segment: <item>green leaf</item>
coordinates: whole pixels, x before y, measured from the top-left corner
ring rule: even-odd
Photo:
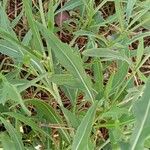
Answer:
[[[145,143],[144,141],[144,145],[146,148],[150,148],[150,138],[149,138],[147,139],[146,139]]]
[[[129,23],[129,20],[132,13],[134,6],[135,5],[137,0],[128,0],[127,4],[126,15]]]
[[[10,116],[20,121],[29,126],[35,131],[41,133],[41,134],[46,136],[50,138],[52,141],[52,137],[38,126],[35,122],[30,119],[32,118],[26,117],[25,116],[18,113],[10,112],[1,113],[4,115]]]
[[[32,38],[32,33],[31,28],[25,35],[22,40],[22,44],[25,46],[28,46],[29,45]]]
[[[144,76],[144,73],[139,70],[137,72],[140,79],[142,81],[145,83],[147,82],[147,78],[145,74]]]
[[[149,12],[148,15],[146,12],[146,16],[141,18],[140,22],[133,27],[130,31],[132,32],[136,30],[137,29],[142,26],[149,30],[150,25],[149,27],[150,18],[149,16],[150,16]]]
[[[142,32],[138,34],[137,35],[132,37],[127,43],[128,45],[140,39],[141,38],[147,37],[150,36],[150,31],[146,31],[148,32]]]
[[[68,86],[74,88],[75,88],[75,87],[80,89],[84,89],[84,88],[78,79],[73,77],[71,74],[54,74],[49,77],[49,78],[51,82],[53,82],[58,85],[63,85]]]
[[[90,31],[83,30],[79,30],[79,31],[74,32],[74,35],[79,36],[86,36],[90,38],[95,38],[102,41],[107,45],[108,42],[107,41],[105,37],[101,35],[94,33]]]
[[[121,140],[121,131],[120,127],[116,124],[115,123],[115,128],[109,130],[109,136],[111,144],[112,149],[115,150],[120,150],[120,147],[119,143]]]
[[[38,24],[39,29],[40,27],[41,32],[47,41],[47,42],[51,47],[53,52],[61,64],[73,75],[77,78],[79,79],[82,84],[87,95],[89,96],[90,100],[90,101],[94,102],[94,98],[92,90],[91,82],[88,78],[83,67],[83,64],[81,58],[75,53],[74,53],[72,48],[68,45],[63,43],[51,32],[42,26],[43,25]]]
[[[109,99],[109,95],[111,91],[112,89],[113,91],[112,86],[113,81],[115,74],[114,72],[113,72],[110,77],[105,88],[104,95],[106,99]]]
[[[82,150],[86,149],[86,148],[88,144],[89,137],[91,132],[93,123],[94,123],[94,119],[96,111],[97,105],[97,103],[98,105],[97,100],[89,109],[82,121],[78,128],[76,132],[76,134],[74,138],[72,146],[72,150]]]
[[[5,53],[9,53],[9,54],[13,53],[17,51],[17,52],[22,54],[25,58],[26,55],[26,57],[28,56],[30,57],[30,61],[31,65],[40,72],[43,73],[45,73],[44,68],[40,62],[41,56],[39,60],[38,56],[37,58],[36,55],[33,55],[33,50],[29,49],[31,48],[24,46],[21,42],[14,38],[11,34],[6,32],[3,28],[0,27],[0,37],[10,42],[9,43],[9,44],[4,46],[5,49],[7,45],[9,47],[6,49],[10,51],[8,52],[7,52],[2,49],[0,49],[1,52],[5,54]],[[17,48],[16,49],[12,48],[14,49],[9,48],[10,43],[15,46],[17,46]],[[8,55],[13,58],[13,56],[11,55],[12,56]],[[2,42],[1,45],[2,46],[3,46]],[[16,56],[15,59],[17,56],[16,54]],[[18,49],[19,47],[19,51]],[[32,50],[32,53],[31,52]]]
[[[116,50],[111,50],[107,48],[92,48],[94,49],[89,49],[83,52],[82,54],[86,56],[98,57],[102,57],[107,58],[111,60],[113,59],[116,60],[120,60],[128,62],[128,64],[131,64],[131,62],[129,58],[124,54],[126,53]]]
[[[14,83],[17,87],[17,88],[20,93],[27,89],[28,88],[35,85],[37,81],[38,82],[42,80],[42,79],[48,76],[48,75],[46,72],[45,74],[41,74],[41,75],[34,79],[29,81],[27,80],[22,80],[24,81],[20,80],[18,81],[16,80],[15,79]]]
[[[10,137],[5,133],[1,133],[0,136],[0,141],[2,142],[2,146],[4,149],[5,150],[10,150],[10,146],[11,148],[11,150],[16,150],[15,144],[13,140],[10,138],[12,137]]]
[[[89,137],[87,148],[86,150],[94,150],[95,144],[93,141],[92,142],[90,138]]]
[[[133,25],[134,25],[135,22],[142,20],[142,17],[144,20],[144,15],[145,17],[150,8],[148,8],[150,7],[146,8],[138,12],[136,16],[132,17],[133,19],[130,23],[127,28],[128,29]]]
[[[25,11],[29,25],[30,25],[33,35],[34,39],[34,48],[39,51],[42,52],[44,52],[43,44],[42,43],[38,29],[34,21],[34,16],[33,18],[32,10],[30,6],[31,2],[28,0],[23,0],[24,8],[25,6]]]
[[[123,7],[122,0],[116,0],[114,1],[115,3],[115,8],[117,17],[120,25],[121,31],[125,30],[124,29],[124,11]]]
[[[146,138],[150,135],[150,125],[149,127],[150,121],[150,97],[149,93],[150,85],[150,78],[149,78],[145,86],[142,96],[135,104],[134,108],[135,118],[136,116],[135,128],[132,134],[130,144],[130,150],[140,150],[144,149],[144,142]]]
[[[2,27],[6,32],[11,33],[11,35],[15,38],[17,38],[15,33],[11,27],[10,26],[10,22],[5,11],[3,7],[0,6],[0,27]]]
[[[80,122],[78,118],[76,117],[78,116],[74,116],[76,115],[72,113],[72,112],[65,108],[63,108],[63,111],[68,119],[68,120],[70,123],[72,127],[76,129],[79,125]]]
[[[99,58],[95,58],[97,59],[94,59],[93,68],[94,75],[95,85],[94,83],[95,88],[97,91],[98,92],[102,92],[104,88],[103,81],[104,80],[103,77],[103,73],[101,60]]]
[[[124,62],[120,62],[119,60],[118,65],[117,72],[116,72],[114,77],[113,82],[112,88],[115,90],[117,88],[121,86],[124,81],[129,69],[129,67],[128,63]]]
[[[30,115],[31,114],[29,110],[28,110],[24,104],[23,100],[18,90],[14,85],[9,83],[5,77],[1,74],[0,73],[0,78],[2,81],[1,85],[2,89],[0,91],[0,95],[1,95],[0,99],[0,103],[4,104],[7,102],[5,101],[12,100],[14,102],[16,102],[21,105],[22,109],[26,112],[26,114]]]
[[[22,138],[20,134],[9,122],[4,119],[5,118],[0,117],[1,122],[2,122],[7,130],[7,131],[9,134],[12,140],[12,142],[13,140],[15,144],[15,148],[20,150],[24,150],[24,146],[22,140]]]
[[[70,100],[73,107],[74,107],[75,109],[77,100],[78,94],[78,89],[76,88],[69,88],[66,86],[62,86],[61,88],[62,90],[69,99]]]
[[[139,45],[137,50],[137,54],[136,63],[138,66],[140,62],[141,62],[143,54],[144,54],[144,42],[142,37],[139,41]]]
[[[54,29],[55,22],[54,19],[54,10],[53,3],[55,2],[51,1],[50,1],[48,9],[50,10],[48,10],[48,14],[47,18],[48,16],[47,20],[48,24],[48,29],[51,31],[55,30]]]
[[[16,62],[17,61],[18,62],[22,62],[23,60],[23,55],[16,46],[17,45],[14,45],[9,42],[5,40],[0,40],[0,51],[1,53],[6,55],[10,57]]]
[[[40,113],[41,114],[43,114],[47,120],[48,121],[50,121],[50,123],[55,123],[59,125],[60,125],[60,127],[59,131],[62,136],[69,144],[70,142],[70,137],[68,133],[68,132],[61,128],[61,124],[64,124],[61,118],[57,113],[51,106],[44,102],[37,99],[32,99],[24,101],[26,102],[26,103],[34,105],[36,108]]]
[[[108,118],[112,118],[114,120],[118,119],[124,114],[128,114],[128,109],[115,106],[112,106],[109,111],[103,113],[102,116],[103,118],[107,117]]]
[[[11,23],[10,25],[12,29],[13,28],[19,23],[19,22],[23,16],[24,10],[22,10],[19,14],[19,15],[15,17],[15,18]]]

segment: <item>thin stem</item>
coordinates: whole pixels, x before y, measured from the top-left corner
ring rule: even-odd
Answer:
[[[46,24],[44,13],[42,2],[42,0],[39,0],[39,5],[40,11],[39,9],[42,21],[42,23],[44,26],[44,27],[48,26]]]
[[[106,142],[101,145],[98,150],[102,150],[110,141],[110,139],[107,139]]]

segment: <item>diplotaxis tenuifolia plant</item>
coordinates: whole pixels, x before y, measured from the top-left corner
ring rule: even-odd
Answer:
[[[149,92],[150,88],[149,70],[150,60],[149,61],[150,53],[150,1],[148,0],[1,0],[0,5],[0,109],[0,148],[6,150],[31,150],[35,149],[50,150],[141,150],[150,148],[150,96]]]

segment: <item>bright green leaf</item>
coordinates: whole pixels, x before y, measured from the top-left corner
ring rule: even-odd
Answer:
[[[72,146],[72,150],[82,150],[86,149],[86,147],[88,144],[89,137],[91,132],[94,121],[94,119],[96,111],[97,106],[97,102],[95,102],[89,109],[82,121],[78,128],[76,132],[76,134],[74,138]]]
[[[150,125],[149,127],[150,121],[150,98],[149,94],[150,84],[150,78],[149,78],[145,86],[142,96],[135,104],[134,108],[134,112],[136,117],[135,128],[132,134],[131,139],[130,146],[130,150],[139,150],[144,149],[144,142],[146,138],[150,135]]]

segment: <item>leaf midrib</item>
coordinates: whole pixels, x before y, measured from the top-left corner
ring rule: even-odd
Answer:
[[[89,94],[92,101],[93,103],[94,101],[93,97],[87,85],[84,80],[80,74],[80,73],[74,64],[71,60],[62,50],[59,46],[60,45],[56,45],[55,46],[59,48],[57,49],[60,49],[62,53],[66,56],[69,61],[70,62],[77,73],[79,77],[84,85]]]
[[[137,144],[139,138],[144,127],[144,125],[147,119],[148,113],[149,115],[150,105],[150,101],[149,99],[147,110],[146,108],[145,114],[143,120],[139,129],[139,131],[137,135],[135,140],[133,141],[135,141],[132,146],[131,149],[131,150],[135,150],[135,148]]]
[[[90,122],[88,122],[85,127],[82,135],[79,142],[78,143],[77,147],[76,145],[76,150],[78,150],[79,145],[80,147],[80,143],[81,143],[85,133],[88,126]],[[92,111],[90,115],[91,118],[92,114],[93,113],[94,113],[92,109]]]

